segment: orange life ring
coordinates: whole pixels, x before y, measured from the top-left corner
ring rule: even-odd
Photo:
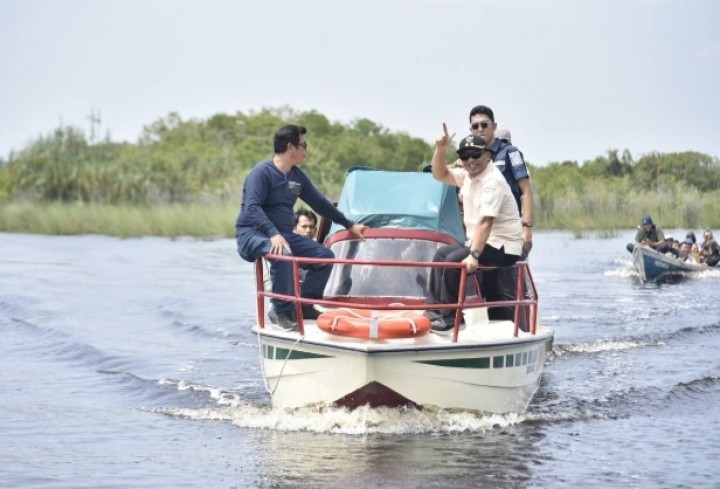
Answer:
[[[371,339],[411,338],[424,335],[430,330],[431,326],[430,320],[424,316],[415,312],[398,310],[382,311],[375,311],[360,309],[337,308],[326,311],[319,315],[317,322],[318,327],[328,333],[342,336]]]

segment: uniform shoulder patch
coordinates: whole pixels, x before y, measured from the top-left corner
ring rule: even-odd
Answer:
[[[513,151],[508,154],[513,167],[518,166],[524,165],[524,161],[520,151]]]

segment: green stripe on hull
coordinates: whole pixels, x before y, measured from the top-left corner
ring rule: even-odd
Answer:
[[[332,356],[307,352],[299,350],[291,350],[286,348],[274,347],[266,344],[263,348],[263,356],[268,359],[291,360],[326,358],[333,358]]]
[[[446,367],[459,368],[485,369],[490,368],[490,357],[483,357],[481,358],[470,358],[454,359],[440,360],[420,361],[416,363],[419,363]]]
[[[536,364],[541,351],[540,347],[535,349],[506,354],[500,354],[484,357],[475,357],[448,359],[426,360],[415,362],[417,363],[452,368],[475,369],[492,369],[519,367]]]

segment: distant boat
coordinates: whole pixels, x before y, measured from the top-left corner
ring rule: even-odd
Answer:
[[[633,250],[633,266],[637,270],[642,282],[672,282],[696,276],[701,270],[707,270],[707,266],[699,264],[681,261],[672,255],[666,255],[648,247],[640,246],[636,246]]]
[[[517,296],[513,301],[487,302],[477,294],[477,281],[457,263],[432,263],[437,247],[465,240],[455,189],[434,180],[428,172],[393,172],[358,169],[349,174],[337,206],[350,220],[369,225],[361,242],[342,228],[321,223],[319,239],[335,252],[334,267],[322,300],[299,299],[299,295],[282,298],[316,305],[322,312],[317,319],[299,320],[299,331],[285,331],[265,322],[263,295],[272,294],[263,291],[261,258],[256,266],[258,324],[253,328],[260,345],[263,374],[275,408],[293,408],[311,405],[340,405],[351,409],[362,405],[391,407],[404,406],[470,410],[495,413],[524,412],[538,387],[547,352],[551,350],[554,331],[540,324],[537,293],[527,262],[518,262]],[[432,305],[425,302],[430,267],[461,267],[460,298],[457,304]],[[456,310],[455,328],[445,334],[430,332],[430,323],[422,311],[440,307]],[[498,306],[513,307],[515,319],[505,320],[488,319],[487,309]],[[300,264],[314,260],[295,257],[279,257],[293,262],[297,290]],[[467,325],[461,327],[463,316]]]

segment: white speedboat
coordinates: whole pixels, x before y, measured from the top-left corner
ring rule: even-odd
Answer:
[[[480,294],[477,279],[462,272],[460,302],[439,307],[456,310],[456,327],[448,333],[431,332],[429,320],[421,314],[431,307],[425,302],[425,292],[431,267],[462,267],[458,264],[431,262],[437,247],[465,239],[455,189],[435,181],[429,173],[394,172],[360,169],[350,172],[337,206],[351,219],[370,226],[361,242],[342,229],[321,229],[320,239],[335,252],[334,267],[322,300],[312,301],[288,296],[283,298],[295,300],[300,311],[301,303],[312,303],[323,312],[316,320],[299,320],[299,331],[284,331],[265,319],[266,298],[274,294],[263,291],[261,262],[256,268],[258,324],[255,328],[261,350],[263,373],[274,407],[291,408],[313,405],[414,407],[471,410],[493,413],[524,412],[537,389],[547,353],[552,348],[553,332],[539,323],[537,292],[527,262],[516,264],[517,295],[514,301],[486,302]],[[512,319],[491,319],[499,306],[511,311]],[[295,267],[318,260],[280,257],[294,262]]]

